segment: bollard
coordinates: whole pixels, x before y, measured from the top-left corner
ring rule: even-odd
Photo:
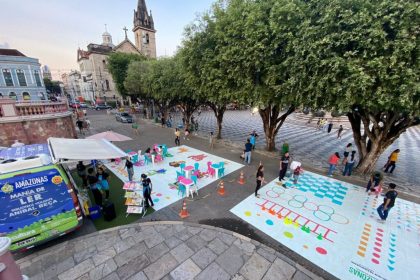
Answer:
[[[29,279],[21,273],[20,269],[16,263],[15,262],[12,255],[9,250],[9,248],[11,244],[11,239],[7,237],[0,237],[0,280],[25,280]]]

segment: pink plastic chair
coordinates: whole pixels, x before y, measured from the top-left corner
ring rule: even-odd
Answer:
[[[155,157],[155,161],[158,162],[159,162],[163,161],[163,157],[159,154],[158,153]]]
[[[116,158],[115,160],[115,164],[119,165],[121,162],[121,158]]]
[[[211,167],[211,164],[213,163],[209,162],[207,164],[208,168],[207,172],[210,176],[214,177],[216,172],[215,173],[215,169]]]

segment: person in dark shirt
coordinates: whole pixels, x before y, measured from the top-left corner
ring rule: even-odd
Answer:
[[[260,162],[260,164],[257,171],[256,176],[256,180],[257,186],[256,184],[255,195],[257,197],[259,197],[258,191],[261,187],[263,182],[264,182],[264,167]]]
[[[381,218],[377,220],[383,224],[386,220],[391,209],[395,204],[395,201],[398,195],[399,194],[395,191],[396,185],[393,183],[389,183],[389,188],[385,195],[383,204],[380,205],[377,209],[377,211],[380,217]]]
[[[87,177],[86,167],[83,163],[83,161],[79,161],[76,167],[78,176],[82,179],[83,185],[84,188],[88,186]]]
[[[153,208],[154,204],[153,201],[151,197],[152,189],[152,183],[150,179],[151,178],[148,178],[146,174],[142,174],[141,176],[142,180],[143,190],[143,196],[145,200],[145,206],[146,208],[150,207],[149,202]]]
[[[129,181],[133,181],[134,171],[133,167],[133,163],[131,161],[129,157],[126,159],[126,163],[125,166],[127,169],[128,177]]]
[[[280,163],[279,177],[279,181],[283,181],[286,174],[289,162],[290,157],[288,152],[286,152],[282,157]]]
[[[245,145],[244,156],[244,162],[248,164],[249,165],[250,165],[251,159],[251,153],[253,146],[250,142],[250,139],[247,139],[247,141]]]
[[[95,203],[100,206],[102,206],[102,194],[99,189],[98,186],[98,179],[96,174],[95,173],[93,168],[89,168],[88,171],[87,180],[90,188],[94,197]]]
[[[77,119],[76,124],[79,129],[79,130],[81,134],[84,134],[83,129],[83,121],[81,119]]]
[[[103,167],[102,166],[98,168],[97,179],[98,177],[98,183],[100,187],[100,191],[105,193],[105,199],[108,200],[109,196],[109,180],[108,182],[109,174],[106,172],[105,172]]]

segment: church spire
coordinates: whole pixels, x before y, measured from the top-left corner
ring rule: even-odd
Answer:
[[[149,15],[145,1],[146,0],[138,0],[137,10],[134,11],[134,30],[137,27],[145,28],[149,29],[154,30],[154,24],[153,19],[151,13]]]

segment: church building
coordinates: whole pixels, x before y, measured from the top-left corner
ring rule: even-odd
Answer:
[[[127,33],[128,29],[124,27],[125,35],[125,39],[116,46],[113,44],[111,34],[106,31],[102,35],[102,44],[91,43],[87,46],[87,50],[78,49],[77,56],[81,76],[80,81],[80,91],[83,98],[92,101],[122,101],[122,97],[117,90],[111,74],[108,72],[107,65],[108,55],[113,52],[117,52],[141,54],[151,58],[156,58],[156,45],[154,24],[151,10],[149,14],[144,0],[139,0],[137,8],[134,12],[134,25],[133,29],[135,40],[135,45],[128,38]]]

